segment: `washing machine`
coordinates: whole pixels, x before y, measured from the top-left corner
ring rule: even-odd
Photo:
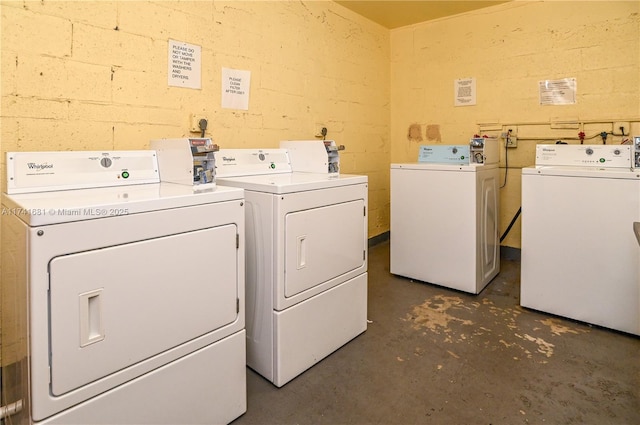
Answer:
[[[632,168],[632,147],[626,145],[537,145],[536,150],[536,165],[522,170],[522,235],[520,304],[525,307],[640,336],[640,250],[633,231],[633,223],[640,221],[640,170]]]
[[[424,282],[474,294],[479,294],[499,272],[500,266],[498,227],[499,209],[499,191],[498,142],[494,139],[472,139],[469,145],[426,145],[420,147],[419,163],[391,163],[390,273]]]
[[[13,415],[5,419],[7,424],[204,424],[230,422],[246,411],[246,387],[244,293],[244,202],[242,189],[221,187],[195,192],[192,186],[160,182],[155,151],[114,151],[108,152],[7,152],[7,191],[2,198],[2,359],[4,364],[2,404],[12,406]]]
[[[366,176],[322,173],[293,172],[287,149],[221,149],[216,154],[216,177],[218,184],[244,188],[246,203],[246,293],[247,365],[279,388],[366,330],[367,326],[367,227],[368,185]]]

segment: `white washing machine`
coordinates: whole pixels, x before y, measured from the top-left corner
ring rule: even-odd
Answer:
[[[216,153],[217,179],[219,184],[244,188],[246,203],[246,231],[247,365],[279,388],[366,330],[367,326],[367,223],[368,185],[366,176],[292,172],[287,149],[222,149]]]
[[[419,157],[428,159],[424,162],[391,165],[390,271],[394,274],[470,293],[477,294],[499,273],[500,265],[498,226],[499,212],[499,184],[498,149],[497,140],[483,141],[479,139],[474,146],[457,146],[435,145],[426,147]]]
[[[625,145],[537,145],[536,166],[522,169],[522,219],[521,306],[633,334],[640,335],[640,279],[639,266],[640,250],[633,231],[633,223],[640,220],[640,170],[632,170],[630,147]]]
[[[244,295],[244,243],[244,202],[242,189],[221,187],[195,193],[192,186],[159,182],[155,151],[121,151],[117,152],[24,152],[7,154],[8,190],[2,197],[2,360],[16,375],[3,377],[2,402],[20,411],[6,419],[10,423],[75,424],[203,424],[229,422],[246,412],[246,387]]]

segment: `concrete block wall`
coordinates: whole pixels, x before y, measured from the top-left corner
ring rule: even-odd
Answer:
[[[391,30],[391,162],[416,162],[419,144],[464,144],[475,134],[499,135],[511,127],[517,135],[517,147],[501,151],[502,184],[507,171],[505,187],[500,190],[501,202],[500,232],[504,232],[520,206],[521,168],[534,164],[536,143],[553,143],[558,139],[571,143],[579,143],[578,134],[582,130],[587,136],[585,143],[601,144],[600,132],[612,132],[615,121],[629,122],[630,133],[640,136],[640,3],[625,1],[516,1],[452,17]],[[577,103],[572,105],[539,105],[538,81],[577,78]],[[477,86],[477,105],[454,107],[454,80],[475,77]],[[518,220],[501,245],[520,248],[520,222]],[[419,125],[422,140],[407,138],[411,124]],[[569,120],[574,128],[558,129],[550,124]],[[608,135],[607,143],[621,143],[624,137]]]
[[[223,148],[277,147],[283,139],[314,139],[318,122],[328,128],[328,138],[346,146],[342,172],[364,174],[379,182],[388,174],[389,138],[389,31],[332,2],[224,1],[89,2],[43,1],[2,1],[1,161],[6,151],[146,149],[151,138],[189,136],[189,117],[193,113],[209,118],[208,134]],[[202,47],[202,89],[169,87],[167,81],[168,39],[195,44]],[[251,71],[250,105],[248,110],[221,109],[221,71],[224,67]],[[374,236],[387,230],[388,185],[371,186],[369,233]]]
[[[329,129],[326,137],[346,146],[341,164],[343,172],[369,175],[369,234],[374,237],[388,230],[389,100],[389,31],[330,1],[64,1],[0,0],[0,118],[1,188],[5,191],[5,152],[12,151],[148,149],[151,138],[190,136],[190,114],[202,115],[209,119],[207,134],[223,148],[278,147],[280,140],[313,139],[319,123]],[[202,89],[168,87],[168,39],[199,45],[202,49]],[[223,67],[251,71],[250,105],[247,111],[221,108],[221,71]]]

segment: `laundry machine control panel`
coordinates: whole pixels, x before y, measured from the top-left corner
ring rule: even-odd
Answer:
[[[157,157],[154,151],[141,150],[143,151],[62,151],[40,152],[7,152],[6,160],[7,166],[7,193],[12,194],[41,192],[74,189],[129,185],[160,182]]]
[[[633,139],[633,167],[636,169],[640,169],[640,136],[634,136]]]
[[[616,168],[631,168],[631,146],[627,145],[588,145],[566,144],[557,144],[553,145],[536,145],[536,166],[568,166],[591,167]]]
[[[470,161],[470,145],[421,145],[419,148],[418,162],[424,163],[447,164],[454,164],[467,165]]]
[[[218,177],[231,177],[273,174],[292,173],[292,168],[291,163],[287,149],[220,149],[216,154],[217,161],[216,171]]]

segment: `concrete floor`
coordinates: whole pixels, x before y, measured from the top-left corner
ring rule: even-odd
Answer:
[[[519,306],[519,262],[503,260],[500,273],[481,294],[475,296],[391,275],[389,271],[389,241],[371,247],[369,254],[369,323],[367,331],[280,389],[248,369],[248,411],[233,424],[400,424],[640,424],[640,338],[524,309]]]

